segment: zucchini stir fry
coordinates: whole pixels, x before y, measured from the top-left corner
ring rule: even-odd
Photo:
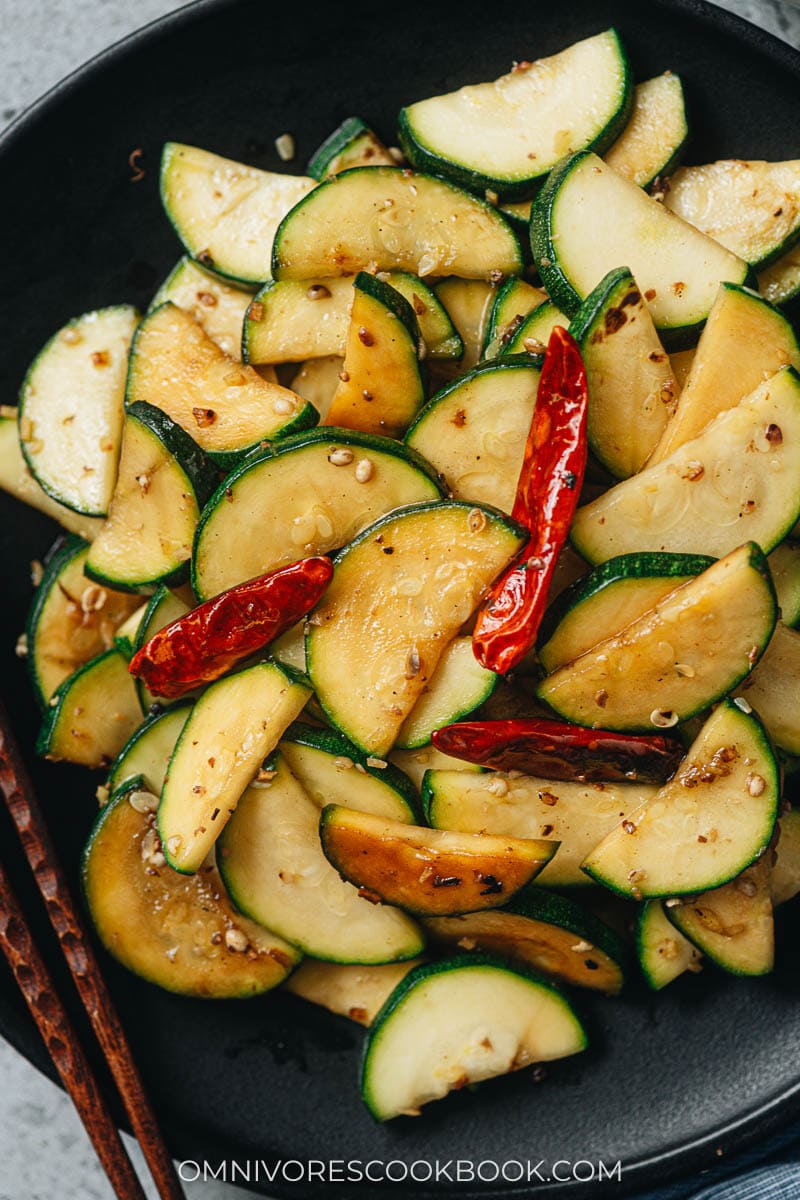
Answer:
[[[277,174],[173,142],[163,148],[162,205],[185,252],[142,315],[124,303],[77,316],[52,336],[27,370],[16,409],[0,409],[0,487],[57,520],[65,531],[39,571],[27,628],[17,643],[43,714],[38,753],[101,771],[100,813],[84,852],[82,885],[100,940],[129,970],[170,991],[202,997],[249,997],[278,987],[367,1027],[360,1087],[377,1120],[407,1115],[465,1085],[582,1051],[588,1042],[574,990],[660,989],[707,964],[739,976],[769,973],[775,960],[773,911],[800,892],[800,817],[783,792],[800,759],[800,352],[791,319],[800,293],[800,162],[726,161],[679,167],[688,128],[681,79],[669,72],[636,85],[621,38],[611,29],[496,79],[409,103],[398,116],[398,149],[357,118],[346,120],[311,157],[307,175]]]

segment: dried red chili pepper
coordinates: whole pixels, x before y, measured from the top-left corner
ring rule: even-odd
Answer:
[[[516,770],[554,780],[586,782],[626,782],[659,783],[671,777],[685,754],[680,742],[657,735],[628,735],[610,731],[590,729],[539,719],[507,719],[492,721],[463,722],[446,726],[433,733],[433,743],[442,752],[467,761],[500,770]]]
[[[315,605],[324,593],[333,574],[332,562],[326,557],[314,557],[299,561],[229,589],[168,624],[142,646],[129,664],[129,673],[141,677],[152,695],[173,699],[217,678],[242,659],[258,651],[296,623]]]
[[[512,516],[530,530],[531,537],[522,555],[493,586],[479,613],[473,636],[473,650],[478,661],[487,668],[502,674],[515,667],[535,643],[557,557],[565,542],[576,509],[587,460],[586,414],[588,393],[586,371],[576,342],[564,328],[556,325],[551,334],[543,364],[531,426],[526,445]]]

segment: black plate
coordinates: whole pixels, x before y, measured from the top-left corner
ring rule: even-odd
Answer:
[[[513,59],[533,58],[616,23],[642,79],[670,66],[685,78],[693,135],[690,158],[796,156],[800,56],[752,27],[693,0],[572,0],[568,3],[476,3],[412,5],[332,4],[305,9],[253,0],[199,3],[133,37],[67,81],[12,128],[0,142],[0,225],[5,241],[0,289],[0,399],[12,401],[27,363],[49,334],[71,315],[99,305],[128,300],[143,306],[180,251],[158,202],[157,169],[161,143],[170,137],[280,170],[272,139],[288,130],[297,138],[296,171],[335,124],[355,111],[391,137],[395,115],[405,101],[503,72]],[[175,1151],[188,1158],[305,1159],[623,1160],[627,1185],[642,1187],[704,1166],[772,1129],[800,1109],[800,1018],[798,957],[783,945],[776,974],[764,980],[740,981],[713,975],[681,981],[655,1000],[639,993],[624,1001],[578,997],[591,1031],[592,1050],[553,1067],[540,1086],[526,1072],[436,1105],[422,1119],[378,1127],[358,1100],[357,1068],[361,1031],[282,994],[246,1003],[206,1004],[167,996],[108,963],[108,975]],[[0,495],[0,549],[3,577],[2,689],[70,872],[93,815],[93,781],[82,770],[33,762],[37,716],[22,664],[12,654],[30,596],[28,560],[43,555],[56,532],[47,520]],[[7,975],[0,975],[0,1030],[39,1067],[48,1071],[44,1050]],[[460,1184],[459,1196],[523,1194],[528,1185]],[[0,836],[20,884],[26,882],[12,838],[0,817]],[[598,1187],[551,1184],[536,1194],[579,1196]],[[127,158],[141,146],[146,178],[133,184]],[[384,1195],[384,1189],[328,1186],[326,1194]],[[423,1185],[405,1185],[401,1195],[429,1195]],[[287,1187],[261,1180],[265,1193],[282,1194]],[[41,943],[52,955],[52,940],[42,926]]]

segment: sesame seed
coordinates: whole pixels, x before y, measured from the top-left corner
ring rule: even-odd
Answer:
[[[487,786],[487,790],[492,794],[498,797],[502,797],[508,794],[509,789],[508,784],[505,779],[498,776],[491,780]]]
[[[337,448],[332,450],[328,457],[328,461],[335,466],[340,466],[349,465],[353,460],[354,456],[352,450],[345,448]]]
[[[363,458],[358,461],[355,468],[355,477],[358,483],[365,483],[372,479],[375,470],[373,462],[367,458]]]
[[[650,715],[650,722],[655,726],[661,728],[668,728],[677,724],[679,719],[677,713],[671,710],[654,709]]]
[[[15,645],[15,653],[18,658],[25,658],[28,654],[28,641],[27,634],[24,632],[19,635]]]
[[[295,138],[289,133],[284,133],[275,138],[275,148],[280,159],[285,162],[292,160],[295,155]]]
[[[128,797],[128,801],[131,807],[140,814],[148,814],[156,811],[159,803],[159,797],[150,792],[145,790],[133,790]]]
[[[329,288],[322,284],[312,284],[307,290],[306,295],[309,300],[315,301],[331,297],[331,294]]]
[[[485,513],[481,510],[477,508],[472,508],[468,514],[468,526],[471,532],[481,532],[486,526],[487,522]]]
[[[249,946],[249,940],[243,931],[236,927],[234,927],[226,930],[224,938],[226,947],[231,951],[241,953],[246,951]]]
[[[753,797],[757,797],[763,794],[766,788],[766,780],[760,775],[755,773],[751,773],[747,775],[746,784],[748,793]]]

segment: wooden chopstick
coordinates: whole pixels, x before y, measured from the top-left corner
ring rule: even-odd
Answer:
[[[114,1122],[45,964],[35,944],[26,920],[3,867],[0,863],[0,947],[5,955],[62,1081],[78,1112],[117,1197],[121,1200],[147,1200]]]
[[[5,709],[0,705],[0,789],[21,840],[25,855],[35,878],[79,994],[122,1099],[134,1133],[138,1140],[162,1200],[185,1200],[185,1196],[116,1009],[109,992],[84,924],[79,914],[53,846],[48,827],[9,724]]]

